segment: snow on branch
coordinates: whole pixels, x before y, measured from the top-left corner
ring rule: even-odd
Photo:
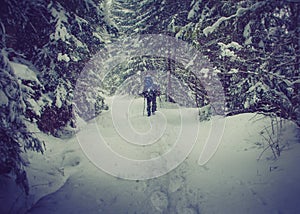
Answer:
[[[220,18],[211,26],[206,27],[203,31],[204,34],[207,38],[208,34],[209,34],[213,33],[216,29],[217,28],[219,27],[221,23],[232,18],[236,16],[236,14],[232,15],[228,17],[222,17]]]
[[[250,10],[251,11],[256,10],[257,8],[262,6],[264,4],[261,2],[259,2],[255,4],[248,8],[238,8],[235,14],[232,15],[228,17],[220,17],[213,25],[206,27],[203,31],[204,35],[207,36],[215,31],[223,22],[231,19],[237,17],[241,17],[246,12]]]
[[[232,42],[228,44],[225,44],[221,42],[218,42],[219,47],[220,45],[221,51],[221,55],[224,56],[232,57],[236,57],[236,55],[234,51],[235,50],[239,50],[243,47],[241,45],[236,42]]]
[[[88,21],[83,18],[82,19],[79,15],[78,17],[75,13],[75,19],[77,24],[78,24],[80,31],[82,31],[82,25],[84,24],[88,25],[90,23]]]

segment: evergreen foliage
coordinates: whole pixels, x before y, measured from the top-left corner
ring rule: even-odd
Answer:
[[[0,70],[1,68],[0,90],[0,160],[0,175],[9,174],[15,176],[17,182],[24,190],[27,195],[29,190],[26,174],[23,167],[27,164],[20,154],[28,149],[40,152],[44,152],[44,145],[41,141],[28,131],[27,127],[24,122],[25,112],[25,106],[23,102],[24,96],[21,90],[21,86],[11,67],[6,50],[3,43],[1,43],[0,63],[1,61]]]
[[[274,112],[281,117],[291,119],[300,125],[299,110],[299,43],[299,12],[300,3],[296,1],[275,1],[239,1],[235,3],[231,2],[213,1],[193,1],[192,7],[188,16],[189,23],[184,26],[180,26],[180,30],[176,33],[176,37],[192,42],[205,55],[209,57],[211,63],[219,70],[219,74],[226,93],[226,105],[228,114],[236,114],[244,112]]]
[[[137,4],[115,0],[111,8],[111,17],[120,28],[120,34],[129,35],[150,33],[171,35],[193,44],[209,61],[215,69],[223,85],[226,97],[226,111],[228,115],[250,112],[275,113],[280,117],[291,119],[300,125],[299,110],[299,94],[300,36],[299,17],[300,5],[299,1],[277,1],[273,0],[259,1],[254,0],[248,1],[200,1],[196,0],[190,1],[163,1],[159,3],[152,1],[143,1]],[[186,70],[169,66],[163,71],[170,72],[177,77],[181,76],[187,82],[197,99],[197,106],[202,107],[207,105],[205,89],[201,85],[201,80],[192,73]],[[118,68],[116,74],[123,73],[135,66],[130,60],[127,65]],[[113,77],[115,85],[119,85],[127,78]]]
[[[201,113],[200,120],[209,119],[212,109],[202,80],[183,66],[169,59],[157,57],[140,56],[117,65],[106,77],[104,82],[100,84],[97,72],[91,69],[89,78],[80,85],[85,92],[74,98],[74,89],[79,76],[87,62],[100,50],[105,50],[106,44],[125,37],[140,34],[164,34],[181,39],[193,45],[213,66],[223,85],[226,97],[226,113],[230,115],[248,112],[261,112],[293,120],[300,126],[300,97],[299,93],[300,83],[300,5],[299,1],[254,0],[244,1],[209,1],[193,0],[189,1],[173,0],[156,1],[152,0],[132,1],[72,0],[68,1],[58,0],[3,0],[0,9],[1,49],[0,98],[0,150],[1,154],[0,173],[14,173],[26,190],[26,176],[23,172],[24,163],[20,154],[27,149],[43,152],[43,144],[27,130],[25,120],[36,122],[40,130],[62,138],[62,131],[66,128],[76,129],[76,121],[72,109],[76,109],[75,115],[88,119],[99,114],[106,108],[103,93],[107,89],[110,95],[122,90],[130,94],[139,93],[144,70],[163,70],[161,90],[168,100],[179,101],[184,105],[189,106],[188,99],[195,99]],[[20,78],[15,73],[14,67],[21,64],[34,73],[34,78]],[[182,85],[189,90],[178,93],[172,87],[177,89]],[[79,100],[83,105],[73,106],[73,99]],[[141,79],[132,79],[137,73]],[[171,74],[177,81],[170,81]]]
[[[0,169],[1,174],[11,173],[17,176],[17,181],[22,184],[27,193],[26,174],[23,170],[25,163],[21,156],[22,152],[30,149],[43,152],[43,144],[27,130],[26,121],[36,122],[40,130],[61,138],[64,129],[76,128],[72,105],[73,93],[77,78],[84,66],[91,56],[104,47],[106,41],[117,34],[117,30],[105,21],[102,8],[102,1],[97,0],[71,1],[47,0],[27,0],[23,1],[11,0],[4,0],[1,4],[0,12],[1,42],[1,83],[0,87],[1,113],[1,135],[0,139],[1,155]],[[16,77],[14,67],[22,65],[27,66],[23,68],[35,73],[33,78]],[[96,101],[98,115],[105,107],[104,100],[99,93]],[[94,102],[89,100],[85,101]]]

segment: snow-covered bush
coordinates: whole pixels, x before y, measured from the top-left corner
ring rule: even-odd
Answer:
[[[41,117],[38,119],[37,124],[39,129],[44,132],[47,133],[51,134],[57,137],[59,136],[57,134],[59,130],[64,128],[65,127],[70,123],[71,128],[75,128],[75,124],[73,120],[72,107],[67,105],[62,105],[61,107],[53,106],[46,106],[42,111]]]
[[[206,105],[206,106],[199,108],[199,118],[200,122],[205,121],[207,121],[211,119],[212,114],[212,110],[210,105]]]
[[[92,72],[90,72],[91,77],[87,77],[82,79],[78,82],[76,86],[76,90],[74,94],[73,104],[73,108],[75,115],[77,115],[86,121],[87,121],[99,115],[103,110],[107,110],[109,108],[108,107],[105,103],[103,98],[104,94],[103,90],[101,90],[101,86],[100,82],[102,82],[97,78],[91,78],[94,76]]]

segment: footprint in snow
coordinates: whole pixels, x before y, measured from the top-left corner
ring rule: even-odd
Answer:
[[[66,167],[75,167],[79,165],[81,160],[80,157],[76,156],[65,156],[63,159],[63,166]]]
[[[177,208],[177,213],[180,214],[178,213],[183,214],[197,214],[198,213],[194,208],[186,207],[184,208]]]
[[[168,206],[169,202],[167,194],[161,191],[155,191],[151,194],[150,199],[153,206],[157,211],[162,212],[166,210]]]
[[[182,176],[177,174],[175,174],[170,177],[169,190],[171,193],[175,192],[183,187],[185,180],[186,179]]]

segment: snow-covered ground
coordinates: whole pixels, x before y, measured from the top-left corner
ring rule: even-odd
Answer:
[[[148,159],[158,157],[170,149],[180,134],[182,119],[180,115],[187,116],[189,121],[189,128],[198,127],[199,131],[197,140],[191,153],[179,166],[163,176],[146,180],[127,180],[113,176],[97,168],[87,157],[81,147],[86,142],[79,142],[76,137],[67,140],[63,140],[42,134],[38,135],[46,141],[47,149],[44,156],[30,151],[27,156],[31,163],[27,169],[30,186],[30,194],[27,206],[33,205],[27,213],[177,213],[300,213],[299,197],[300,193],[300,172],[297,167],[300,162],[300,138],[299,129],[292,123],[288,121],[284,122],[279,144],[282,150],[280,158],[274,161],[271,148],[262,153],[268,144],[261,135],[261,131],[270,124],[270,119],[261,115],[249,114],[244,114],[226,118],[224,133],[219,148],[212,158],[203,166],[198,165],[198,160],[212,127],[212,122],[197,122],[196,117],[198,110],[179,108],[174,105],[163,103],[157,114],[149,118],[142,115],[143,99],[133,99],[125,116],[115,114],[114,117],[124,117],[138,133],[147,133],[158,141],[150,145],[141,146],[127,143],[121,131],[115,129],[118,125],[113,122],[111,110],[105,112],[93,121],[82,125],[80,133],[88,139],[99,138],[99,132],[112,150],[126,157],[134,159]],[[98,131],[92,131],[97,123]],[[126,121],[119,126],[126,126]]]

